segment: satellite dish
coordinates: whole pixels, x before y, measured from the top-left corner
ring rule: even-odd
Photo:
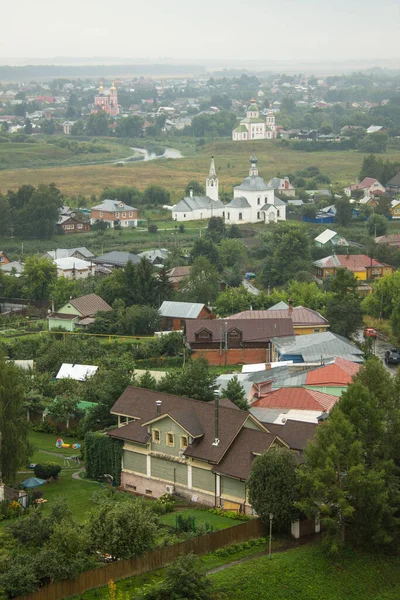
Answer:
[[[284,424],[285,424],[287,420],[286,417],[282,417],[281,421],[283,425]]]

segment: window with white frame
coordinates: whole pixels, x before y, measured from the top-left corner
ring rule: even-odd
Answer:
[[[166,435],[166,445],[170,447],[174,447],[175,443],[174,442],[174,437],[175,437],[173,433],[169,432]]]
[[[152,432],[152,438],[154,443],[158,443],[159,444],[161,440],[160,439],[160,431],[157,429],[153,429]]]

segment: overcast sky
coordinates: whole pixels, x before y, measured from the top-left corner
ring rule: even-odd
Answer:
[[[7,0],[2,7],[2,29],[0,39],[0,57],[82,57],[105,56],[111,57],[197,59],[253,59],[260,60],[331,59],[340,60],[353,59],[400,58],[400,0],[392,0],[241,0]]]

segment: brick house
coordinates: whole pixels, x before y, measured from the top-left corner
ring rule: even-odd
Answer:
[[[105,199],[99,204],[91,208],[91,215],[90,222],[92,225],[102,221],[107,223],[112,229],[116,226],[125,227],[137,227],[137,209],[117,200]]]
[[[164,331],[176,331],[183,330],[185,326],[185,321],[194,319],[205,320],[216,319],[211,310],[211,309],[204,304],[198,303],[168,301],[164,301],[159,310],[159,312],[162,318],[161,325],[161,329]]]
[[[189,499],[207,505],[239,510],[246,513],[253,512],[247,498],[246,482],[251,471],[253,458],[273,446],[289,446],[277,434],[273,434],[247,411],[240,410],[228,400],[216,400],[212,402],[203,402],[146,389],[129,386],[112,407],[111,413],[118,417],[118,428],[107,432],[110,437],[123,441],[121,485],[125,490],[147,496],[158,497],[166,493],[178,493]]]
[[[293,324],[291,318],[279,318],[249,319],[244,318],[240,319],[217,319],[208,321],[200,320],[187,320],[185,324],[186,344],[194,353],[193,358],[204,356],[211,365],[244,364],[263,363],[272,362],[274,358],[272,339],[289,336],[294,336]]]

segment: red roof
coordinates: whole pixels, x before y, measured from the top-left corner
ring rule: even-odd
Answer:
[[[356,375],[361,367],[362,365],[337,357],[333,364],[316,369],[306,375],[306,385],[323,385],[327,386],[332,385],[349,385],[352,381],[353,376]]]
[[[346,255],[333,255],[315,262],[321,264],[320,266],[329,268],[330,267],[342,267],[348,270],[358,272],[364,270],[369,267],[386,267],[390,266],[386,264],[362,254],[356,255],[344,254]]]
[[[276,408],[300,410],[330,411],[338,400],[337,396],[317,391],[294,387],[292,388],[281,388],[271,392],[263,396],[252,404],[252,407],[272,408]]]
[[[354,190],[366,189],[368,188],[376,182],[378,181],[377,179],[369,177],[365,177],[362,182],[349,186],[349,189]]]

